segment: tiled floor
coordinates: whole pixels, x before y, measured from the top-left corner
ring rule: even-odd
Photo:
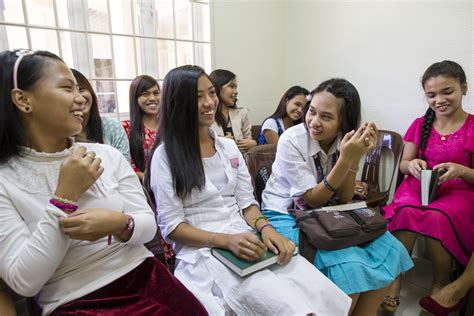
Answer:
[[[433,315],[421,309],[418,303],[421,297],[428,295],[430,286],[431,285],[432,271],[431,263],[427,259],[416,257],[413,258],[415,267],[403,275],[402,282],[402,289],[400,295],[400,305],[395,313],[390,313],[385,311],[380,308],[376,316],[424,316]],[[453,313],[452,315],[458,315]]]

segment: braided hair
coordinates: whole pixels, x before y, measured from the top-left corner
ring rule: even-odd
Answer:
[[[466,84],[466,76],[461,66],[457,63],[453,61],[446,60],[439,62],[435,63],[428,67],[422,77],[421,82],[424,89],[426,81],[432,78],[439,76],[454,78],[460,82],[461,86]],[[427,161],[426,160],[425,151],[427,146],[427,142],[432,128],[435,117],[435,112],[429,107],[425,114],[420,134],[420,143],[419,147],[420,153],[420,159]]]

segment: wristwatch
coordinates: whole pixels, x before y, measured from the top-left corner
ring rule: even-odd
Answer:
[[[126,226],[122,232],[120,234],[121,236],[129,232],[133,231],[135,224],[134,218],[132,216],[128,215],[127,216],[128,218]]]

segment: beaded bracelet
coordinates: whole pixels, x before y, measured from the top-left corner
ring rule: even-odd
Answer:
[[[266,221],[266,218],[262,216],[256,216],[252,221],[255,228],[256,230],[257,226],[257,222],[262,219],[265,219]]]
[[[259,234],[260,233],[261,233],[265,227],[271,226],[271,227],[275,229],[275,228],[272,224],[268,223],[263,225],[258,229]]]
[[[71,213],[77,210],[78,209],[78,205],[77,204],[67,203],[62,202],[58,200],[53,197],[53,198],[49,200],[49,203],[58,208],[66,212],[71,212]]]
[[[60,197],[56,195],[53,195],[53,199],[58,201],[62,203],[74,205],[77,205],[77,202]]]
[[[336,189],[330,185],[326,177],[324,177],[323,182],[326,188],[327,189],[331,192],[334,193],[338,190]]]

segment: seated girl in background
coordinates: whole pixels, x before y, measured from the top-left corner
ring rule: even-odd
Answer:
[[[305,108],[305,121],[284,133],[279,140],[275,161],[272,167],[272,172],[262,196],[263,213],[279,232],[297,245],[302,253],[306,253],[300,238],[300,230],[295,224],[295,218],[288,213],[288,208],[292,206],[296,198],[298,205],[305,204],[312,208],[324,206],[329,202],[345,203],[353,197],[357,169],[362,156],[375,147],[377,139],[375,124],[367,123],[358,128],[360,117],[360,99],[356,88],[349,82],[343,79],[331,79],[322,83],[311,92],[312,101]],[[399,274],[413,266],[411,259],[401,243],[388,232],[364,246],[354,246],[336,250],[317,250],[316,255],[306,257],[311,262],[346,293],[352,297],[352,315],[374,315],[388,290],[388,287]]]
[[[146,201],[139,182],[129,164],[119,151],[110,146],[96,143],[75,143],[72,137],[82,130],[82,112],[86,101],[78,91],[76,81],[71,71],[59,57],[46,51],[5,51],[0,54],[1,85],[0,92],[0,239],[0,276],[12,290],[23,296],[35,296],[45,315],[105,314],[110,315],[156,315],[160,313],[207,314],[195,297],[142,245],[155,235],[156,227],[152,212]]]
[[[212,127],[218,136],[223,136],[234,140],[242,153],[246,153],[250,149],[256,146],[256,141],[252,139],[251,126],[248,109],[237,107],[237,88],[236,75],[230,71],[226,70],[218,69],[212,72],[209,76],[216,90],[218,101],[218,106],[215,115],[215,121]]]
[[[307,102],[306,97],[309,93],[308,89],[298,86],[294,86],[289,88],[282,97],[275,112],[263,122],[258,139],[258,145],[269,144],[274,144],[278,143],[278,140],[282,133],[289,128],[302,122],[303,107]]]
[[[426,243],[433,266],[433,279],[429,295],[435,295],[440,289],[448,284],[454,259],[465,267],[474,249],[474,172],[472,168],[474,159],[474,116],[466,112],[462,106],[462,98],[467,92],[466,76],[461,66],[452,61],[442,61],[432,65],[425,71],[421,82],[429,108],[424,116],[417,118],[408,129],[404,137],[405,145],[399,168],[406,176],[396,193],[392,204],[386,206],[384,210],[389,221],[388,227],[411,253],[418,235],[426,236]],[[438,197],[427,206],[421,206],[419,173],[424,169],[436,169],[446,171],[439,179]],[[400,277],[383,304],[386,309],[393,310],[397,307],[400,288]]]
[[[143,178],[143,174],[145,170],[150,150],[154,142],[158,128],[159,107],[160,95],[160,88],[157,81],[152,77],[145,75],[140,75],[133,80],[130,86],[129,96],[130,112],[130,120],[123,121],[122,124],[129,138],[131,159],[132,166],[141,181]]]
[[[293,243],[277,233],[261,214],[254,197],[250,177],[244,159],[234,141],[223,137],[217,137],[211,127],[218,101],[215,90],[207,74],[199,66],[183,66],[171,70],[166,76],[163,84],[162,109],[159,136],[163,143],[157,140],[150,165],[150,186],[154,193],[160,214],[159,224],[165,238],[174,242],[178,265],[174,273],[201,301],[211,315],[222,315],[226,312],[232,312],[238,315],[283,315],[315,313],[319,315],[347,315],[350,304],[349,298],[302,257],[298,255],[292,257],[295,247]],[[211,255],[211,246],[227,249],[243,260],[254,261],[263,255],[267,248],[278,255],[278,264],[242,279]],[[261,239],[256,235],[255,231],[261,232]]]
[[[99,113],[98,99],[90,83],[82,73],[72,68],[71,70],[79,86],[79,91],[85,100],[82,125],[82,130],[77,136],[84,140],[93,141],[101,144],[106,143],[119,150],[126,159],[130,162],[130,150],[127,135],[119,122],[113,118],[105,117],[101,117]]]
[[[122,124],[129,138],[131,155],[132,161],[131,160],[132,167],[141,181],[142,182],[151,149],[156,137],[159,124],[160,103],[160,88],[157,81],[151,77],[146,75],[142,75],[135,78],[130,85],[129,97],[130,107],[130,120],[123,121]],[[171,266],[174,264],[174,253],[171,245],[165,242],[160,234],[157,235],[163,249],[165,258]],[[156,237],[152,243],[156,242]],[[158,249],[155,247],[150,249]],[[153,252],[161,252],[159,250]]]

